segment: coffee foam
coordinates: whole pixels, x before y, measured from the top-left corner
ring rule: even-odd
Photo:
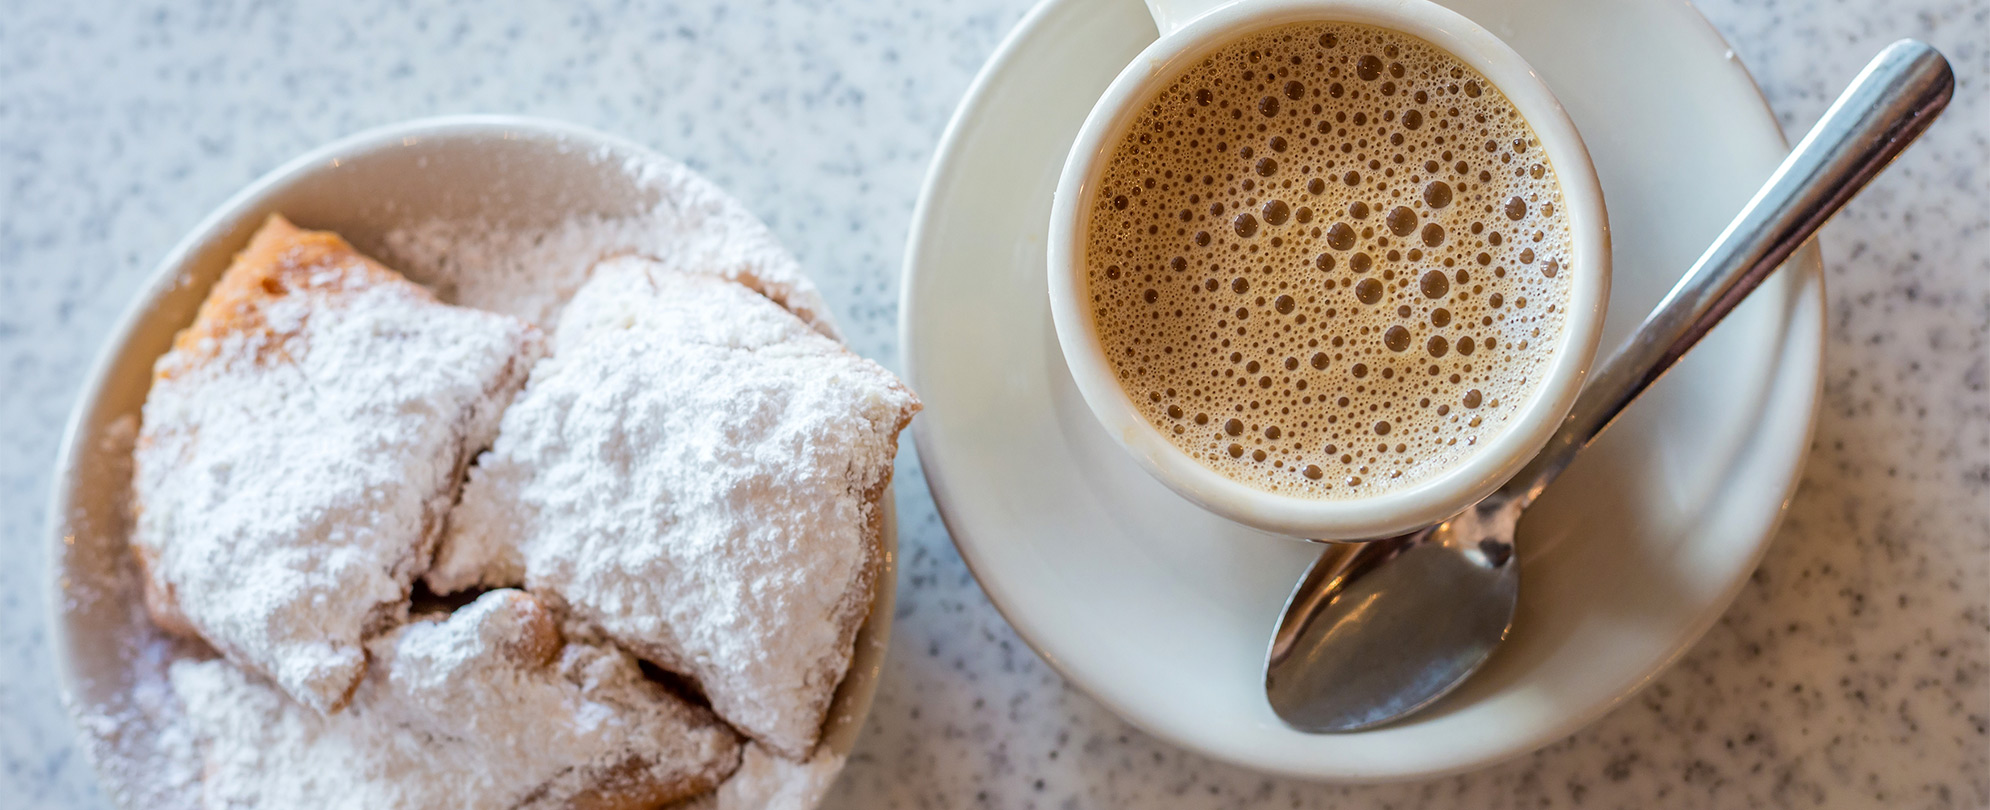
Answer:
[[[1402,32],[1345,23],[1302,23],[1252,33],[1202,59],[1148,99],[1105,165],[1089,215],[1086,273],[1095,326],[1119,381],[1152,424],[1190,456],[1227,477],[1271,492],[1322,499],[1356,498],[1412,486],[1454,466],[1508,426],[1544,377],[1563,326],[1569,288],[1570,239],[1559,184],[1534,132],[1493,84],[1440,48]]]

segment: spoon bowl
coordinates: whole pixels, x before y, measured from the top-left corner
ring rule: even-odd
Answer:
[[[1519,566],[1512,546],[1517,507],[1496,494],[1460,516],[1411,534],[1373,542],[1333,544],[1316,560],[1292,595],[1271,645],[1265,680],[1266,693],[1277,714],[1292,727],[1313,733],[1357,731],[1415,712],[1457,686],[1478,669],[1507,634],[1518,602]]]

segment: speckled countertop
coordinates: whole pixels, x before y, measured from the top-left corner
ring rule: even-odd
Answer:
[[[900,479],[902,571],[892,652],[867,732],[829,803],[834,808],[961,807],[1990,807],[1990,212],[1989,0],[1709,0],[1704,8],[1757,75],[1787,128],[1804,129],[1864,60],[1898,35],[1925,37],[1952,56],[1962,84],[1947,119],[1824,232],[1830,301],[1824,403],[1803,484],[1761,569],[1716,629],[1638,697],[1572,739],[1484,772],[1423,784],[1348,789],[1274,780],[1175,750],[1132,729],[1065,684],[1014,635],[977,588],[943,530],[909,452]],[[155,261],[208,210],[255,176],[313,145],[374,124],[445,112],[514,112],[563,118],[627,135],[684,160],[739,196],[810,266],[859,352],[895,364],[896,273],[916,192],[937,137],[975,70],[1025,10],[1027,0],[693,3],[675,5],[381,2],[104,4],[29,0],[0,12],[0,548],[0,805],[17,808],[105,807],[57,697],[44,614],[43,512],[60,431],[88,365]]]

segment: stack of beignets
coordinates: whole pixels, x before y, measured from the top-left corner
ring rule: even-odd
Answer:
[[[323,786],[323,767],[393,792],[355,790],[343,806],[450,804],[552,807],[651,807],[709,790],[740,764],[741,734],[784,759],[808,761],[872,600],[896,438],[919,404],[897,380],[749,287],[728,279],[667,270],[634,256],[604,262],[567,308],[549,342],[522,320],[445,304],[329,233],[303,231],[274,216],[242,252],[156,369],[136,453],[134,554],[142,571],[148,609],[162,629],[207,640],[226,660],[176,664],[172,679],[205,752],[203,796],[209,807],[292,806]],[[438,593],[491,589],[451,614],[409,620],[411,584],[420,579]],[[479,792],[435,795],[396,780],[454,780]],[[677,676],[692,692],[643,676],[637,658]],[[242,706],[256,706],[268,723],[243,722]]]

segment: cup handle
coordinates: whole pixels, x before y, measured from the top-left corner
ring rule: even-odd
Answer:
[[[1174,33],[1190,22],[1218,8],[1240,0],[1144,0],[1162,38]]]

